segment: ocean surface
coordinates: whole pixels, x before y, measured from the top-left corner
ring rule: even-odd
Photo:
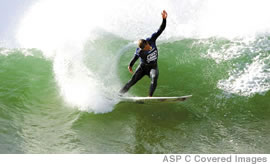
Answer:
[[[0,45],[0,153],[148,153],[270,153],[270,36],[269,11],[265,9],[267,1],[237,1],[232,8],[233,1],[222,1],[218,3],[214,1],[158,1],[150,7],[153,2],[147,1],[145,7],[140,7],[143,1],[68,1],[48,1],[37,1],[24,15],[18,27],[15,46]],[[174,103],[146,104],[124,103],[117,97],[119,89],[132,77],[127,68],[136,48],[136,40],[149,36],[156,31],[161,23],[161,9],[166,9],[168,13],[167,27],[157,42],[159,53],[159,81],[154,96],[173,96],[194,95],[185,102]],[[146,76],[131,89],[126,96],[147,96],[151,80]],[[250,13],[250,8],[257,12]],[[50,13],[46,12],[49,5]],[[133,69],[139,64],[138,60]],[[231,12],[227,13],[229,7]]]

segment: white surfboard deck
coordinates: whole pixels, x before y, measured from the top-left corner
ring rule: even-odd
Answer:
[[[121,97],[121,102],[127,102],[144,103],[158,103],[165,102],[163,103],[177,102],[184,101],[189,98],[193,96],[191,95],[186,95],[188,96],[174,97]]]

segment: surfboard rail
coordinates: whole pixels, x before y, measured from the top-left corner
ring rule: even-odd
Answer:
[[[184,101],[189,98],[193,96],[191,95],[185,95],[187,96],[173,97],[121,97],[121,101],[124,102],[130,102],[147,103],[164,102],[177,102]]]

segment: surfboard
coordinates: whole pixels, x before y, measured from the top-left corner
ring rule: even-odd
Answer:
[[[143,103],[141,104],[146,103],[168,103],[184,101],[193,96],[191,95],[185,95],[187,96],[175,97],[121,97],[121,102],[128,102]]]

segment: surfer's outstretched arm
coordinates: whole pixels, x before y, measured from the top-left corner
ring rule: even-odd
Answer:
[[[131,60],[128,67],[129,72],[133,74],[133,72],[132,68],[136,61],[138,60],[139,56],[140,49],[138,48],[137,48],[133,58]]]
[[[155,31],[154,35],[153,33],[150,39],[152,41],[154,41],[159,37],[166,27],[166,25],[167,13],[164,9],[162,13],[161,16],[162,14],[162,20],[163,18],[162,23],[160,27],[156,33]]]

